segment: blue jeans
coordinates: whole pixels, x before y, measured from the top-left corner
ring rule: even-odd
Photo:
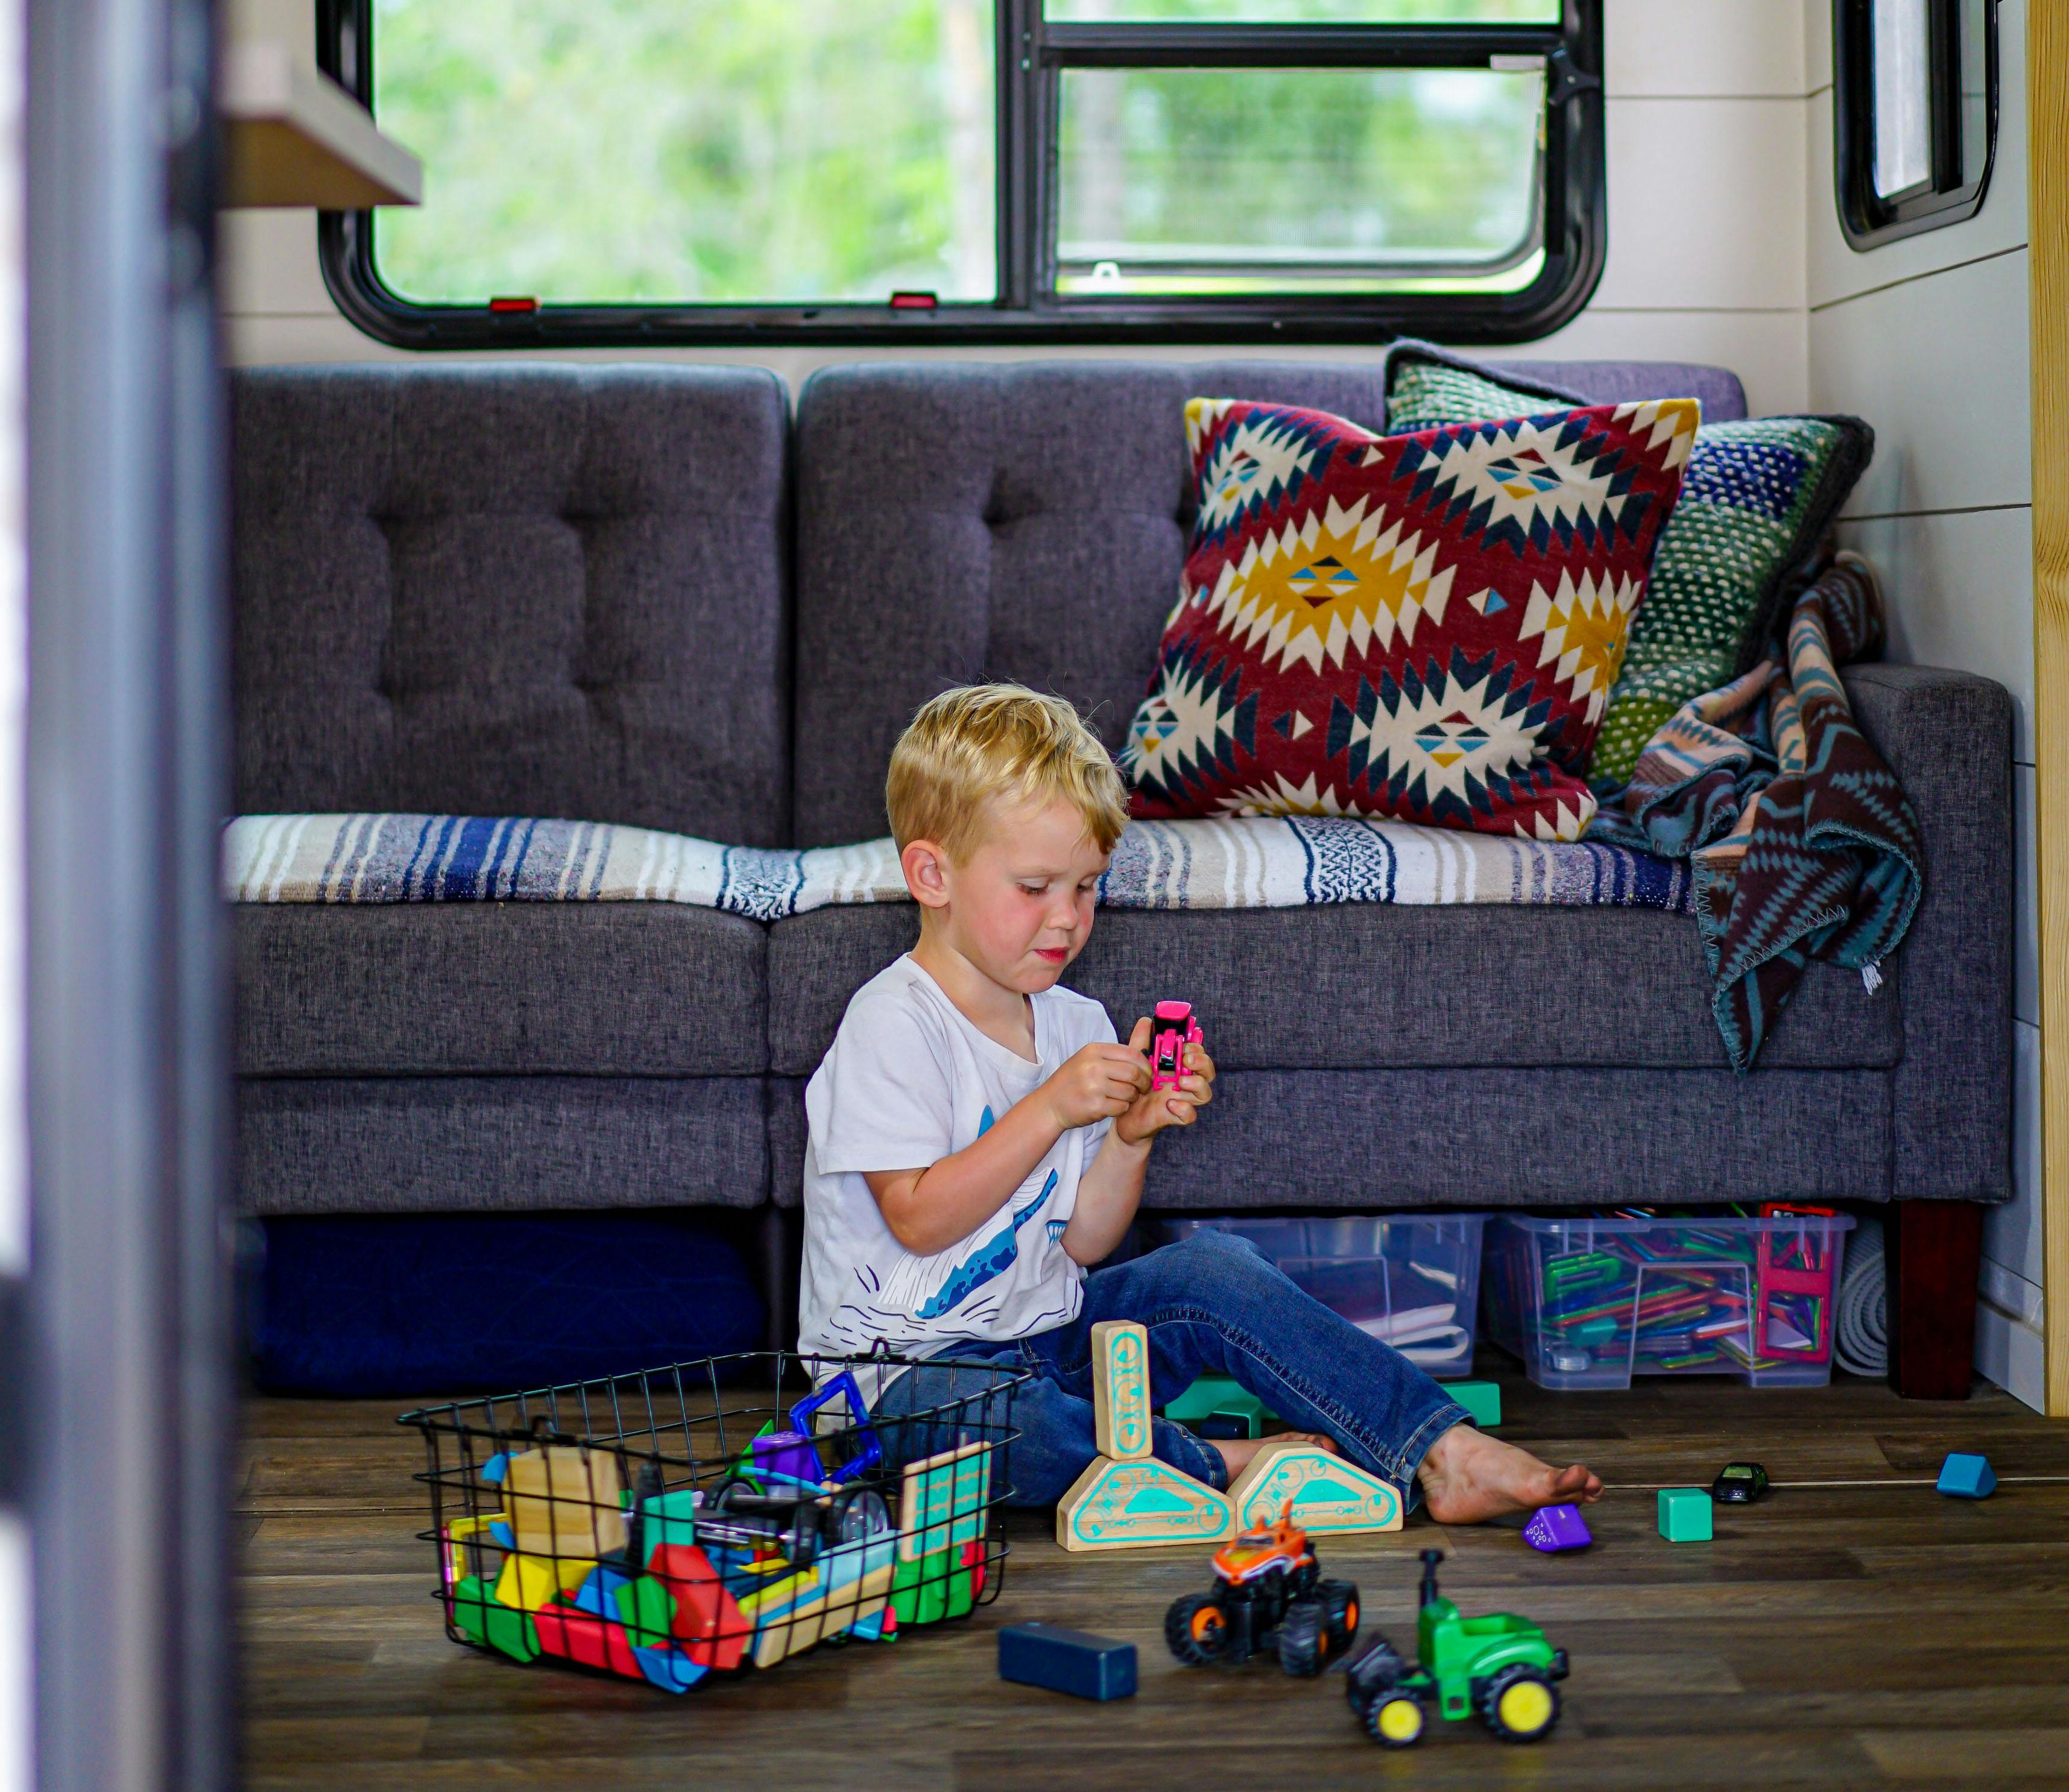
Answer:
[[[1439,1436],[1469,1415],[1418,1367],[1304,1293],[1243,1239],[1208,1231],[1087,1279],[1080,1313],[1066,1325],[1019,1341],[952,1344],[941,1356],[1033,1374],[1012,1396],[1010,1421],[1019,1434],[1004,1465],[1014,1505],[1047,1505],[1060,1499],[1096,1455],[1089,1329],[1100,1321],[1136,1321],[1148,1328],[1151,1399],[1161,1406],[1206,1374],[1226,1375],[1258,1397],[1293,1430],[1328,1435],[1350,1461],[1394,1484],[1410,1510],[1420,1501],[1415,1471]],[[949,1410],[937,1424],[924,1415],[990,1384],[998,1376],[945,1362],[908,1370],[883,1392],[877,1415],[907,1422],[886,1426],[896,1455],[909,1461],[960,1443]],[[1181,1426],[1160,1418],[1153,1423],[1155,1456],[1218,1489],[1226,1486],[1222,1455]]]

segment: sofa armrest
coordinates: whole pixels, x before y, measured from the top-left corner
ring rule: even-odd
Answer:
[[[1952,1198],[1998,1201],[2010,1196],[2015,905],[2011,697],[2001,684],[1973,674],[1933,667],[1875,663],[1847,669],[1843,676],[1859,725],[1903,783],[1920,823],[1926,851],[1924,895],[1902,948],[1894,986],[1904,1025],[1904,1058],[1893,1075],[1890,1194],[1893,1199]]]

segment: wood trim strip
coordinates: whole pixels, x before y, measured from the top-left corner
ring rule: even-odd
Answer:
[[[2069,6],[2043,3],[2026,9],[2030,221],[2031,394],[2035,653],[2034,713],[2041,1010],[2047,1410],[2051,1417],[2069,1417]]]

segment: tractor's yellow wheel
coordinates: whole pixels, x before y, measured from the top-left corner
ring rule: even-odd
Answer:
[[[1549,1684],[1533,1676],[1517,1678],[1500,1690],[1494,1704],[1495,1729],[1508,1740],[1526,1741],[1536,1739],[1550,1728],[1558,1712],[1556,1696]]]
[[[1397,1693],[1383,1699],[1373,1710],[1368,1720],[1368,1729],[1373,1739],[1385,1746],[1394,1748],[1406,1747],[1420,1739],[1426,1725],[1426,1716],[1421,1703],[1410,1695]]]

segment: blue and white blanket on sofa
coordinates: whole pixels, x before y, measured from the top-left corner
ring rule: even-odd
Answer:
[[[805,851],[736,847],[649,829],[563,820],[369,813],[243,816],[227,825],[223,844],[226,896],[243,903],[388,903],[484,900],[660,901],[714,908],[767,922],[833,904],[909,900],[891,839]],[[1291,817],[1134,823],[1122,837],[1101,885],[1106,906],[1128,909],[1279,908],[1350,903],[1604,905],[1687,912],[1690,886],[1687,865],[1627,848],[1591,843],[1543,843],[1391,823],[1336,818]]]

